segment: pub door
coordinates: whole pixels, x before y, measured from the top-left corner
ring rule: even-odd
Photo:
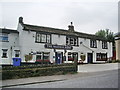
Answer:
[[[63,53],[61,52],[55,52],[55,63],[57,64],[61,64],[63,61]]]
[[[88,57],[87,60],[88,58],[88,63],[93,63],[93,53],[88,53],[87,57],[88,56]]]

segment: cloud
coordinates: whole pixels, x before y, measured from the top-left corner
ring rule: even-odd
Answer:
[[[8,2],[2,3],[2,19],[3,23],[0,27],[14,28],[15,30],[17,27],[18,21],[18,17],[23,16],[24,20],[25,23],[37,25],[43,26],[47,26],[55,28],[60,28],[67,29],[68,23],[69,25],[72,20],[76,30],[78,31],[90,33],[94,33],[100,29],[104,29],[108,28],[115,32],[117,32],[118,27],[117,24],[118,17],[117,7],[117,2],[106,2],[108,3],[102,2],[75,2],[72,1],[68,2],[40,2],[36,3],[32,2]]]

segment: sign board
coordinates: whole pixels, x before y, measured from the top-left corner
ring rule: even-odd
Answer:
[[[72,50],[73,48],[73,47],[69,45],[55,45],[49,44],[45,44],[44,46],[45,48],[54,49],[59,49]]]

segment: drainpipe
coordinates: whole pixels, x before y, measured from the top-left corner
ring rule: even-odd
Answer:
[[[11,53],[10,57],[11,55],[11,59],[12,59],[12,49],[13,51],[12,45],[10,48]],[[10,59],[10,64],[12,64],[12,60],[11,61]]]

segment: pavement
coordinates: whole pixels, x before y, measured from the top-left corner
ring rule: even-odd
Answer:
[[[79,65],[78,68],[78,72],[96,72],[110,70],[115,70],[119,68],[120,70],[120,67],[118,67],[118,63],[105,63],[103,64],[87,64]]]
[[[14,86],[25,85],[32,84],[41,83],[54,82],[66,80],[71,78],[84,77],[90,75],[92,75],[94,72],[98,72],[102,71],[113,70],[118,69],[118,63],[108,63],[104,64],[88,64],[78,65],[78,73],[76,74],[72,74],[60,75],[46,76],[35,77],[25,78],[17,79],[3,80],[2,82],[2,86],[1,85],[0,88],[3,87],[2,88]],[[93,73],[89,73],[92,72],[93,72]]]

